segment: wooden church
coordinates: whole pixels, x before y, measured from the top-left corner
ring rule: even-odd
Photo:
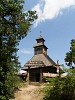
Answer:
[[[51,78],[53,73],[53,75],[57,74],[57,70],[60,68],[56,66],[58,65],[47,55],[47,49],[49,49],[45,46],[44,42],[45,42],[44,38],[40,35],[36,40],[37,42],[35,46],[33,47],[34,49],[34,55],[22,68],[22,70],[26,70],[28,72],[27,77],[28,81],[35,82],[42,82],[43,77],[47,75],[45,74],[51,73],[48,75],[52,75],[50,76]]]

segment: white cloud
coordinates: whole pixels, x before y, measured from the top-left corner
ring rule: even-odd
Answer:
[[[75,9],[75,0],[40,0],[40,2],[32,8],[32,10],[36,10],[38,15],[38,19],[36,20],[35,25],[36,26],[41,22],[46,20],[55,18],[56,17],[60,14],[62,15],[63,13],[62,9],[63,10],[67,8],[74,7]]]
[[[33,54],[33,52],[29,50],[23,49],[22,49],[18,51],[19,53],[28,54]]]

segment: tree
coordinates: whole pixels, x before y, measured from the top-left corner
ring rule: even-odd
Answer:
[[[73,68],[68,69],[64,68],[64,72],[67,72],[68,73],[66,77],[63,78],[61,77],[60,76],[55,78],[52,82],[52,86],[51,87],[51,82],[48,88],[47,86],[48,90],[47,88],[46,90],[45,94],[46,93],[44,97],[44,100],[75,100],[75,69],[72,63],[74,63],[75,65],[75,40],[73,40],[75,39],[71,40],[71,44],[70,51],[66,53],[65,61],[68,67],[69,66]]]
[[[73,38],[70,43],[71,44],[70,51],[66,53],[66,55],[65,59],[64,59],[67,65],[68,66],[73,67],[72,63],[73,64],[75,64],[75,40]]]
[[[16,79],[16,75],[15,75],[18,70],[19,66],[20,68],[20,63],[18,61],[17,53],[18,49],[17,47],[19,43],[20,40],[24,38],[27,34],[28,30],[29,32],[30,26],[31,26],[33,21],[37,18],[36,12],[34,11],[29,11],[25,13],[22,12],[24,1],[22,0],[0,0],[0,100],[9,100],[9,97],[10,99],[11,95],[13,95]]]

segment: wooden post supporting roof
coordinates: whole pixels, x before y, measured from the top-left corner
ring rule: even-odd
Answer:
[[[40,82],[42,82],[42,75],[43,77],[42,73],[42,69],[40,69]]]
[[[30,73],[29,75],[30,71],[30,66],[28,66],[28,70],[27,79],[28,84],[30,84]]]

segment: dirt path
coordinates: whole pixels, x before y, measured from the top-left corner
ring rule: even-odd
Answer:
[[[29,85],[26,87],[20,88],[20,91],[17,91],[15,94],[15,99],[10,99],[13,100],[43,100],[43,94],[42,90],[43,86],[37,86]]]

